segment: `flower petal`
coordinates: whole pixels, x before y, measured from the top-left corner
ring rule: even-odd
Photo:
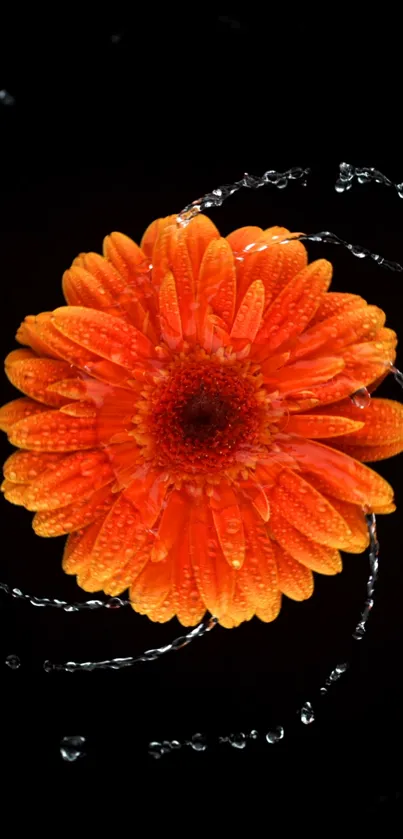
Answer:
[[[311,325],[313,326],[338,314],[356,309],[364,308],[368,305],[365,299],[357,295],[349,293],[332,292],[328,292],[323,299],[317,311],[312,320]]]
[[[235,310],[236,284],[236,277],[235,266],[232,252],[228,242],[221,238],[211,241],[204,254],[196,284],[196,302],[198,307],[196,315],[198,332],[200,342],[204,347],[204,323],[210,308],[212,309],[213,313],[219,316],[227,327],[231,328]]]
[[[130,599],[134,609],[141,614],[148,614],[159,608],[166,600],[171,591],[172,585],[172,578],[173,564],[170,558],[157,563],[148,561],[140,573],[130,587]]]
[[[285,430],[288,433],[296,434],[310,438],[332,438],[341,435],[349,435],[363,427],[364,423],[355,419],[349,418],[342,415],[330,414],[330,408],[328,416],[324,413],[312,414],[297,414],[289,417],[287,423]]]
[[[149,550],[145,557],[143,549],[148,537],[138,514],[126,493],[122,492],[116,496],[113,504],[104,520],[91,553],[91,572],[93,579],[102,583],[110,578],[114,574],[123,569],[128,561],[135,557],[139,560],[136,564],[138,574],[149,557]],[[133,577],[136,576],[132,567]]]
[[[239,569],[243,564],[245,557],[245,542],[241,511],[235,493],[224,479],[220,485],[214,488],[214,492],[210,497],[210,506],[212,510],[214,523],[219,541],[224,555],[228,563],[234,568]]]
[[[78,530],[68,536],[65,546],[62,562],[62,567],[65,573],[72,575],[77,573],[89,567],[91,560],[91,552],[103,523],[105,518],[101,517],[94,522],[83,529]]]
[[[8,434],[14,425],[18,423],[23,419],[36,415],[48,412],[48,408],[44,405],[27,398],[19,398],[8,403],[0,408],[0,429]]]
[[[27,489],[25,495],[25,506],[31,511],[51,510],[66,506],[74,501],[84,500],[90,497],[94,491],[114,481],[114,474],[106,455],[101,451],[91,451],[89,452],[75,452],[59,461],[56,466],[52,462],[49,468],[33,481]]]
[[[173,228],[176,224],[177,215],[171,215],[167,217],[154,220],[148,227],[143,235],[141,242],[141,249],[146,256],[152,261],[154,261],[154,247],[157,241],[161,236],[166,227]]]
[[[92,274],[81,267],[73,265],[70,269],[64,272],[62,282],[63,293],[67,303],[72,306],[81,306],[98,309],[106,309],[114,305],[114,298]]]
[[[250,286],[241,302],[237,311],[230,335],[231,339],[242,339],[251,342],[253,342],[260,328],[265,304],[265,295],[264,286],[261,280],[256,280]]]
[[[293,455],[309,481],[321,491],[329,492],[331,495],[362,507],[387,504],[393,501],[393,489],[381,476],[361,463],[334,449],[317,442],[311,441],[296,437],[288,439],[280,439],[280,434],[276,439],[282,451]],[[336,544],[335,547],[344,547]]]
[[[235,582],[235,572],[230,567],[223,554],[219,543],[214,525],[211,511],[204,499],[198,504],[192,504],[190,512],[189,539],[190,556],[195,577],[201,597],[206,607],[212,615],[219,617],[228,612],[233,597]]]
[[[299,336],[296,346],[292,352],[292,358],[299,359],[308,355],[317,354],[320,349],[321,354],[328,351],[335,354],[349,345],[370,340],[385,323],[385,313],[377,307],[368,305],[365,307],[359,307],[344,311],[317,324],[312,326]]]
[[[40,536],[49,537],[64,535],[83,528],[90,524],[98,518],[108,512],[111,506],[116,501],[116,494],[112,493],[109,486],[106,486],[97,491],[88,499],[82,502],[74,503],[62,508],[52,511],[37,512],[33,519],[33,527],[36,534]]]
[[[125,497],[138,509],[142,522],[145,528],[150,528],[154,525],[162,510],[169,485],[168,482],[168,474],[160,470],[151,468],[146,464],[138,469],[139,476],[130,483],[125,493]]]
[[[172,272],[167,272],[161,284],[159,294],[160,322],[161,326],[162,338],[172,350],[178,348],[183,344],[182,324],[178,301],[175,279]]]
[[[271,622],[276,619],[279,613],[281,608],[282,598],[282,594],[280,590],[278,590],[276,598],[271,605],[262,608],[260,607],[256,609],[256,616],[263,622],[267,623]]]
[[[352,537],[347,552],[350,553],[362,553],[369,546],[369,534],[364,513],[357,505],[349,503],[330,496],[325,496],[329,502],[345,520],[352,533]]]
[[[284,288],[270,305],[265,316],[262,327],[257,337],[257,343],[265,344],[268,351],[272,352],[291,339],[301,334],[317,310],[322,298],[330,285],[332,274],[332,265],[327,260],[321,259],[310,264],[296,275]]]
[[[65,456],[61,454],[25,451],[16,451],[6,461],[3,467],[3,472],[6,479],[15,483],[28,484],[33,482],[36,478],[47,470],[55,469],[57,465]]]
[[[308,568],[297,561],[279,545],[274,542],[273,548],[277,563],[278,583],[280,591],[292,600],[301,601],[310,598],[313,592],[314,586],[314,580],[312,571]]]
[[[338,550],[319,544],[312,538],[307,537],[291,524],[285,516],[281,514],[278,507],[274,505],[272,509],[268,529],[270,534],[276,541],[293,559],[314,571],[327,575],[332,575],[342,571],[342,564],[340,554]]]
[[[75,306],[67,306],[54,310],[52,318],[52,322],[56,329],[76,343],[96,354],[118,365],[130,369],[142,358],[150,358],[155,355],[154,348],[149,339],[135,327],[107,313]]]
[[[72,417],[55,410],[42,413],[35,414],[14,424],[9,433],[9,439],[12,444],[20,448],[52,452],[66,452],[93,448],[98,442],[98,438],[96,418],[92,417]]]
[[[165,559],[175,544],[178,545],[181,540],[183,528],[187,520],[188,514],[188,506],[186,496],[174,489],[169,496],[160,521],[151,554],[151,561],[158,562]]]
[[[8,378],[15,387],[33,399],[53,407],[59,407],[66,404],[68,400],[55,393],[49,392],[46,387],[61,379],[66,379],[75,375],[70,365],[66,362],[47,358],[39,358],[29,350],[17,349],[8,354],[5,360],[5,371]]]
[[[16,505],[25,506],[25,494],[28,484],[17,484],[8,480],[4,480],[2,483],[0,488],[5,497],[7,501]]]
[[[361,462],[375,462],[386,459],[401,453],[403,450],[403,439],[384,445],[349,445],[347,439],[342,441],[341,438],[331,439],[331,445],[335,447],[347,455]]]
[[[349,445],[370,446],[387,445],[403,439],[403,405],[397,401],[381,398],[372,398],[364,411],[348,399],[324,409],[323,413],[328,414],[332,413],[341,417],[347,417],[354,421],[361,421],[359,427],[348,434],[348,439],[339,443],[345,442]]]
[[[295,391],[300,391],[311,388],[316,384],[328,381],[343,370],[345,364],[343,359],[336,356],[331,356],[297,362],[281,368],[278,372],[266,374],[265,367],[265,363],[260,367],[267,387],[285,394]]]
[[[351,531],[343,519],[312,485],[297,473],[285,468],[278,477],[277,484],[269,493],[270,504],[277,507],[278,511],[292,523],[301,532],[318,543],[334,548],[348,547],[351,539]]]
[[[276,559],[273,552],[272,543],[268,536],[266,527],[249,506],[244,505],[242,511],[245,532],[246,550],[246,559],[241,569],[236,572],[236,580],[240,589],[244,594],[248,603],[255,609],[259,608],[265,609],[278,603],[278,585]]]
[[[206,607],[200,595],[197,585],[191,561],[189,543],[189,531],[187,527],[180,544],[172,559],[172,601],[174,606],[176,617],[183,626],[191,626],[197,624],[202,618],[206,610]]]

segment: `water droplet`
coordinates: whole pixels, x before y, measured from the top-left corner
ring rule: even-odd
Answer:
[[[200,733],[195,733],[192,737],[190,741],[187,741],[187,744],[190,745],[193,750],[198,751],[205,751],[207,748],[206,736]]]
[[[259,735],[257,730],[251,730],[249,734],[249,737],[254,740],[258,739]]]
[[[324,686],[320,688],[320,693],[321,695],[325,695],[328,691],[327,692],[327,687],[324,687]]]
[[[352,637],[356,640],[362,640],[365,634],[365,624],[361,622],[356,626],[356,627]]]
[[[177,740],[173,740],[169,742],[172,749],[177,749],[181,748],[181,743]]]
[[[271,744],[278,742],[284,738],[284,728],[281,726],[277,726],[276,728],[266,733],[266,738],[267,742]]]
[[[313,723],[315,719],[314,712],[311,703],[307,700],[302,707],[300,713],[300,718],[302,723],[306,725]]]
[[[361,409],[368,407],[371,401],[371,396],[369,392],[366,387],[362,387],[350,396],[351,402],[357,407]]]
[[[5,660],[6,665],[11,669],[14,670],[18,669],[21,665],[21,663],[20,658],[16,655],[11,655],[7,656]]]
[[[106,604],[106,608],[111,609],[117,609],[121,607],[122,605],[120,598],[116,597],[112,597]]]
[[[355,168],[352,165],[345,162],[342,162],[339,166],[339,170],[341,175],[344,180],[352,180],[354,176],[355,172]]]
[[[161,758],[164,752],[163,748],[161,743],[157,741],[153,741],[149,743],[148,751],[149,755],[157,759]]]
[[[396,189],[399,197],[402,198],[403,198],[403,183],[399,183],[401,184],[396,184]]]
[[[60,746],[60,753],[64,761],[73,762],[84,755],[85,737],[79,736],[73,736],[71,737],[63,737]]]
[[[43,663],[43,668],[45,672],[51,672],[54,668],[53,664],[49,660],[45,660]]]
[[[244,749],[246,745],[246,736],[244,733],[240,732],[241,733],[234,734],[230,734],[229,739],[230,744],[234,747],[238,749]]]
[[[337,665],[335,669],[337,673],[341,673],[339,674],[345,673],[349,666],[350,665],[346,662],[345,662]]]
[[[1,90],[0,91],[0,104],[7,106],[11,106],[15,104],[15,100],[13,96],[4,89],[3,89]]]

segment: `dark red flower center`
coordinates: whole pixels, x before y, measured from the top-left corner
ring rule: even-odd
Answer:
[[[175,368],[171,376],[158,390],[152,414],[152,431],[156,444],[156,453],[161,464],[168,465],[189,473],[215,471],[235,462],[235,455],[238,450],[254,442],[260,426],[260,408],[255,396],[256,386],[251,376],[241,374],[239,367],[207,362],[186,363]]]

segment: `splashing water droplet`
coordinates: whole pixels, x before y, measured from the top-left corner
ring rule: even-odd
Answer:
[[[284,738],[284,728],[281,726],[277,726],[276,728],[267,732],[266,737],[266,741],[271,744],[278,742]]]
[[[257,730],[251,730],[249,734],[249,737],[254,740],[258,739],[259,735]]]
[[[351,401],[357,408],[363,409],[369,406],[371,402],[371,396],[369,392],[366,387],[362,387],[350,396]]]
[[[76,761],[79,758],[84,756],[85,737],[79,736],[74,736],[70,737],[63,737],[60,746],[60,752],[61,756],[65,761],[72,762]]]
[[[356,640],[362,640],[365,634],[365,626],[363,623],[359,623],[355,629],[355,630],[352,637]]]
[[[306,725],[313,723],[315,719],[315,715],[311,704],[308,700],[307,702],[305,702],[300,711],[300,718],[302,723]]]
[[[18,669],[21,665],[21,663],[20,658],[16,655],[10,655],[6,657],[5,662],[8,667],[13,670],[14,670]]]
[[[117,609],[121,607],[122,603],[119,597],[113,597],[105,604],[107,609]]]
[[[234,734],[230,734],[229,739],[230,745],[238,749],[244,749],[246,745],[246,736],[244,733],[240,732],[241,733]]]
[[[195,733],[192,737],[190,741],[187,741],[187,745],[190,745],[193,750],[198,751],[205,751],[207,748],[206,736],[200,733]]]
[[[49,660],[45,660],[43,663],[43,668],[45,672],[51,672],[54,668],[53,664]]]
[[[161,743],[157,741],[153,741],[149,743],[148,752],[150,756],[156,759],[157,759],[161,758],[164,753],[164,750]]]

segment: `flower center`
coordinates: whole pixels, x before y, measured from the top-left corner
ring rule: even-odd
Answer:
[[[182,473],[216,472],[235,463],[239,450],[252,445],[256,440],[261,423],[261,405],[256,398],[257,383],[246,367],[243,372],[239,365],[219,364],[208,360],[204,362],[186,362],[174,368],[169,378],[156,390],[151,417],[151,428],[155,443],[155,453],[160,465],[174,468]]]

